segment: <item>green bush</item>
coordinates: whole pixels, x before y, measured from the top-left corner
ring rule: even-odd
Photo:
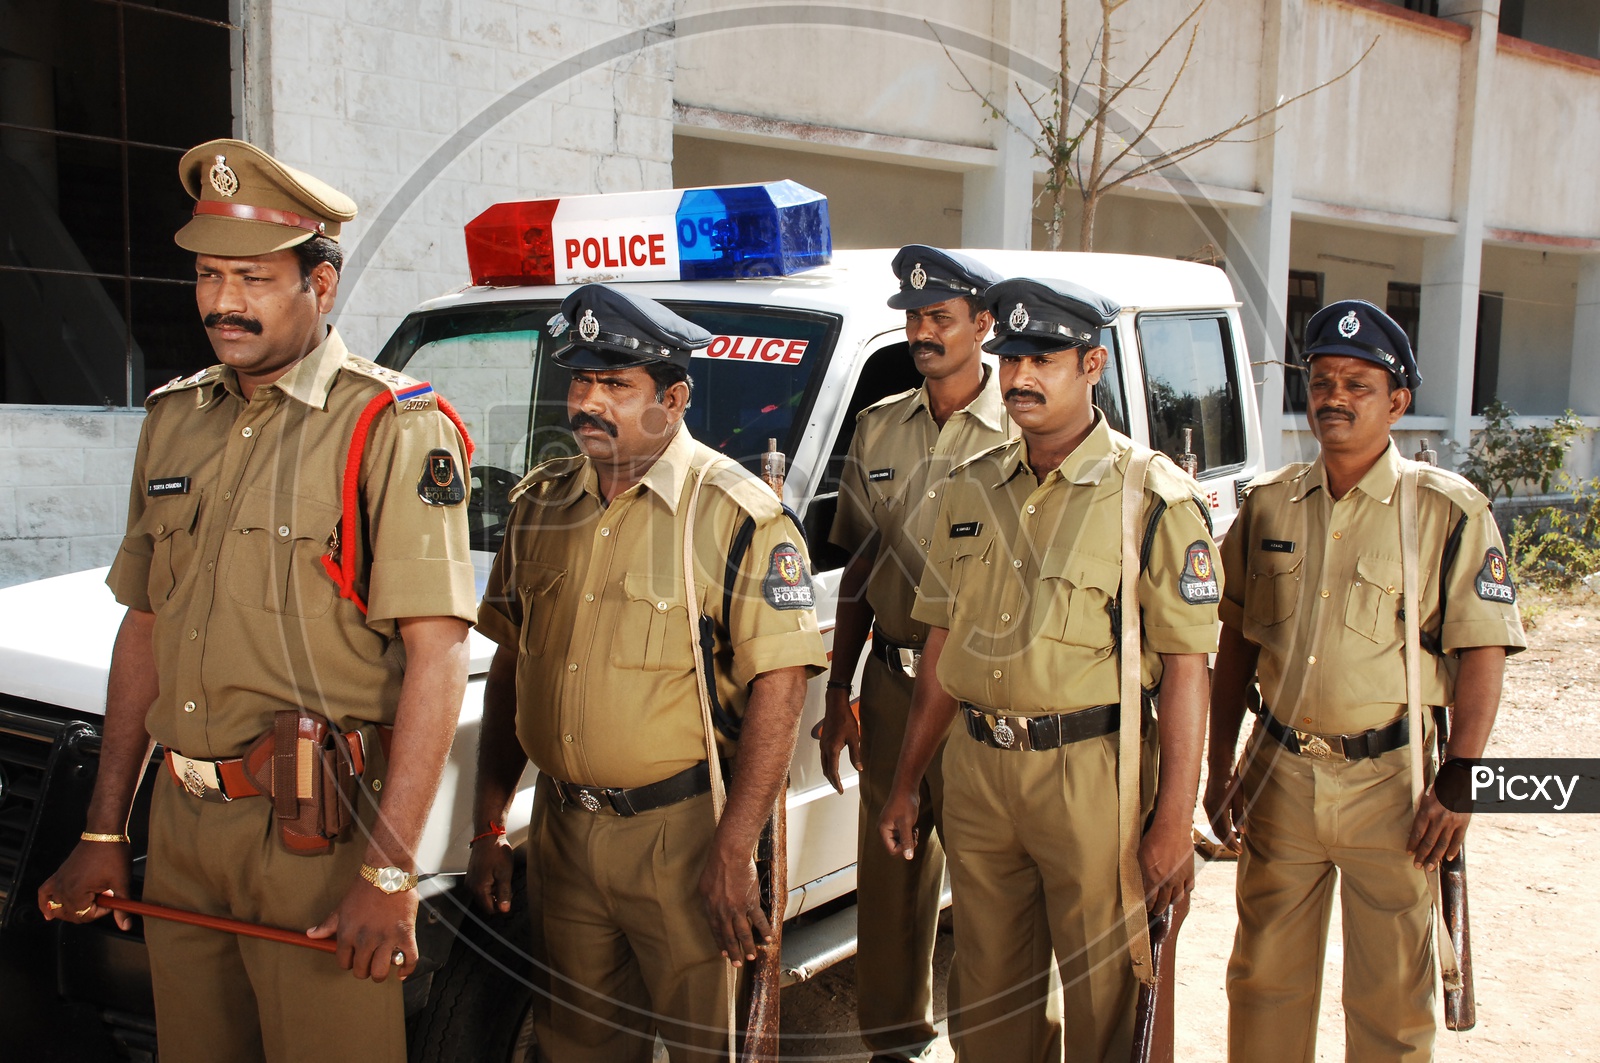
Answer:
[[[1600,476],[1575,487],[1572,506],[1544,507],[1515,519],[1508,545],[1508,553],[1515,582],[1550,589],[1570,589],[1585,578],[1600,571]]]
[[[1552,486],[1566,480],[1562,471],[1568,449],[1574,439],[1589,432],[1571,409],[1556,418],[1552,425],[1519,427],[1512,424],[1517,412],[1496,398],[1484,408],[1485,427],[1474,435],[1466,455],[1459,464],[1458,471],[1477,486],[1490,500],[1510,496],[1517,485],[1524,482],[1538,484],[1540,493],[1549,493]]]

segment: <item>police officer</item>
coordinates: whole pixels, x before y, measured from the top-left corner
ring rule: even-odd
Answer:
[[[1404,649],[1400,514],[1402,459],[1389,435],[1421,379],[1405,332],[1370,303],[1348,299],[1323,308],[1307,323],[1308,421],[1321,449],[1316,462],[1292,464],[1253,482],[1223,548],[1226,591],[1212,705],[1205,808],[1224,842],[1241,854],[1237,877],[1238,932],[1228,975],[1231,1060],[1314,1060],[1324,944],[1337,868],[1344,922],[1346,1057],[1355,1061],[1430,1059],[1435,1029],[1430,889],[1424,875],[1460,850],[1469,817],[1447,811],[1428,791],[1413,814]],[[1486,499],[1462,477],[1424,465],[1418,473],[1422,704],[1454,707],[1447,757],[1481,757],[1497,710],[1506,655],[1526,646],[1502,543]],[[1239,777],[1233,768],[1248,683],[1259,676],[1263,705]]]
[[[761,828],[785,784],[808,680],[826,666],[803,541],[770,489],[743,468],[693,439],[682,422],[691,397],[690,356],[712,337],[658,304],[599,285],[585,285],[563,300],[561,314],[569,341],[551,357],[572,372],[566,410],[581,454],[540,464],[513,490],[513,510],[480,607],[478,628],[498,644],[485,692],[469,885],[486,911],[509,910],[511,854],[502,830],[521,770],[529,759],[541,772],[527,847],[535,958],[546,983],[535,995],[535,1030],[544,1055],[558,1061],[649,1061],[658,1031],[675,1061],[721,1059],[728,1043],[730,964],[741,966],[770,931],[760,906],[752,854]],[[714,823],[711,772],[696,676],[701,661],[700,616],[709,617],[713,725],[720,755],[732,761],[726,809]],[[685,535],[693,535],[695,601],[685,598]]]
[[[1098,337],[1120,308],[1082,287],[1017,278],[997,284],[986,293],[997,334],[984,348],[999,355],[1001,396],[1022,437],[986,452],[954,470],[946,486],[928,564],[912,616],[931,625],[895,780],[879,826],[885,845],[905,857],[918,846],[919,780],[955,717],[962,722],[944,750],[944,829],[953,885],[957,972],[963,1008],[951,1023],[957,1058],[965,1062],[1061,1059],[1057,1040],[1041,1043],[1028,1017],[1045,1007],[1046,971],[1031,943],[1033,921],[1042,910],[1063,984],[1067,1059],[1126,1059],[1132,1038],[1137,984],[1119,883],[1118,749],[1119,649],[1112,614],[1121,581],[1121,486],[1138,445],[1111,429],[1090,398],[1108,356]],[[1195,483],[1164,458],[1153,457],[1137,507],[1145,560],[1138,582],[1144,690],[1159,691],[1160,798],[1137,850],[1149,905],[1158,910],[1185,897],[1194,879],[1190,833],[1202,744],[1206,654],[1215,648],[1217,586],[1211,566],[1212,542]],[[1149,810],[1158,734],[1147,727],[1143,744],[1143,809]]]
[[[936,759],[922,781],[918,829],[924,842],[911,862],[888,854],[877,839],[877,822],[893,776],[911,700],[913,676],[929,630],[910,616],[938,513],[938,486],[953,466],[1011,437],[995,373],[981,361],[981,345],[993,323],[981,294],[1001,277],[969,256],[913,244],[899,250],[891,265],[901,285],[887,305],[905,311],[908,354],[925,381],[921,387],[886,398],[860,412],[840,485],[838,510],[829,540],[852,554],[841,580],[826,713],[820,738],[823,773],[842,794],[837,759],[845,746],[861,776],[857,876],[858,919],[857,1008],[862,1038],[877,1059],[916,1059],[933,1043],[932,958],[944,873],[944,853],[933,836],[939,825],[943,784]],[[863,673],[859,726],[850,704],[851,682],[870,629],[872,651]]]
[[[334,305],[342,259],[338,232],[356,213],[348,196],[240,141],[218,139],[185,153],[178,173],[197,206],[176,242],[196,254],[197,306],[219,363],[151,394],[136,457],[127,532],[107,582],[127,610],[113,653],[100,769],[82,841],[38,895],[46,917],[85,921],[107,914],[98,893],[129,894],[127,816],[153,738],[166,749],[151,811],[145,901],[298,930],[337,941],[337,960],[317,951],[146,919],[161,1059],[404,1060],[401,978],[417,963],[414,854],[451,740],[465,682],[474,583],[464,514],[466,443],[427,387],[352,355],[326,320]],[[337,739],[363,773],[356,805],[360,820],[333,840],[292,832],[274,810],[306,813],[305,792],[252,777],[239,759],[299,712],[360,737]],[[370,406],[355,506],[345,512],[341,492],[358,420]],[[319,766],[301,758],[290,729],[289,759],[308,780]],[[337,814],[338,795],[325,794],[309,817]]]

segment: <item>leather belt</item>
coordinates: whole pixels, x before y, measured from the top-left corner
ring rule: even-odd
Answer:
[[[1092,738],[1116,733],[1120,722],[1120,706],[1116,704],[1103,705],[1072,712],[1029,717],[1000,715],[966,702],[961,702],[968,734],[979,742],[997,749],[1043,751]],[[1148,697],[1145,701],[1147,720],[1150,714]]]
[[[239,798],[266,796],[251,779],[242,757],[208,760],[189,758],[170,749],[164,749],[164,760],[171,776],[179,788],[200,799],[217,803],[225,803]],[[355,774],[360,775],[365,769],[365,744],[361,731],[353,729],[342,734],[349,746]],[[381,726],[377,728],[381,747],[387,755],[393,727]]]
[[[1258,715],[1267,734],[1292,753],[1311,759],[1334,761],[1354,761],[1378,757],[1409,744],[1408,720],[1404,715],[1384,726],[1357,733],[1325,735],[1303,731],[1283,725],[1264,705]]]
[[[561,802],[563,809],[575,806],[591,813],[606,813],[627,817],[681,802],[708,792],[711,788],[708,762],[703,761],[666,779],[640,787],[626,789],[583,785],[566,782],[550,777],[550,782]]]
[[[924,647],[897,642],[885,635],[875,623],[871,629],[872,641],[872,654],[883,660],[890,669],[911,678],[915,678]]]

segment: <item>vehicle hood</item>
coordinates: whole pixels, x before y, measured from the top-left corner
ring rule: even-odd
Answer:
[[[100,568],[0,589],[0,692],[74,710],[103,716],[109,666],[115,637],[126,609],[118,603],[105,583],[108,568]]]

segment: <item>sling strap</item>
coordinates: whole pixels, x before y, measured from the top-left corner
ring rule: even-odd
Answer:
[[[1424,757],[1424,712],[1421,695],[1421,659],[1420,616],[1422,607],[1418,590],[1420,563],[1418,503],[1419,463],[1404,461],[1400,481],[1400,511],[1403,578],[1404,625],[1407,713],[1410,741],[1410,765],[1413,812],[1419,810],[1427,784]],[[1443,984],[1447,990],[1460,989],[1462,978],[1453,940],[1444,922],[1439,874],[1436,870],[1425,872],[1431,895],[1435,924],[1434,939]]]
[[[352,533],[360,528],[360,472],[365,449],[373,421],[382,410],[402,401],[393,391],[385,390],[374,396],[363,410],[356,423],[348,450],[342,486],[342,511],[328,553],[321,558],[324,569],[339,589],[340,596],[353,602],[364,616],[367,612],[367,605],[356,590],[356,551],[344,549]],[[445,414],[461,435],[465,448],[465,460],[469,468],[475,447],[464,423],[452,406],[440,395],[433,393],[439,411]]]
[[[1140,574],[1138,523],[1143,506],[1146,475],[1153,453],[1142,449],[1133,453],[1125,474],[1121,497],[1121,584],[1119,596],[1120,648],[1120,718],[1118,730],[1117,797],[1119,840],[1119,882],[1123,914],[1129,940],[1129,952],[1135,977],[1143,985],[1153,985],[1156,981],[1145,901],[1143,875],[1139,860],[1141,813],[1141,737],[1142,659],[1141,626],[1137,587]]]

